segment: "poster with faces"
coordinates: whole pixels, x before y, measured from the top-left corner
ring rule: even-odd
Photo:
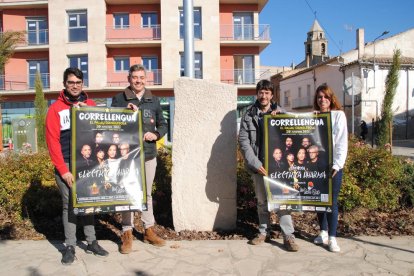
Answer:
[[[286,113],[288,114],[265,115],[263,120],[264,132],[264,166],[268,173],[264,178],[266,192],[270,210],[285,209],[296,211],[307,211],[330,212],[332,203],[332,179],[331,175],[332,161],[332,130],[330,113]]]

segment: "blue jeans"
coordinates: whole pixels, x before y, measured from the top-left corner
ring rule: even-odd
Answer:
[[[340,190],[342,184],[342,180],[343,172],[341,168],[333,178],[332,181],[333,188],[332,193],[332,213],[317,213],[320,229],[323,230],[328,231],[328,235],[331,237],[336,237],[336,234],[338,222],[338,198]]]

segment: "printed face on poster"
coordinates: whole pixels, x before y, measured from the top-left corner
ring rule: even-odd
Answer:
[[[72,198],[74,213],[78,215],[85,215],[99,213],[145,210],[147,209],[144,157],[143,148],[141,114],[139,110],[135,112],[128,109],[118,108],[82,107],[71,109],[71,125],[72,133],[71,156],[71,171],[75,178],[72,190]]]
[[[265,187],[269,206],[269,210],[282,209],[288,209],[294,211],[312,211],[329,212],[332,205],[332,180],[330,172],[332,165],[332,130],[330,113],[286,113],[288,114],[264,115],[264,162],[268,175],[265,179]]]

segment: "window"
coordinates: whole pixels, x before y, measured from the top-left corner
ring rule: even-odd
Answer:
[[[125,29],[129,28],[129,14],[127,13],[115,13],[114,16],[114,29]]]
[[[86,55],[78,55],[74,56],[70,56],[68,57],[69,61],[69,66],[72,67],[78,68],[83,72],[84,78],[83,80],[84,86],[88,86],[88,56]]]
[[[302,98],[302,91],[301,87],[298,87],[298,98]]]
[[[147,80],[154,85],[160,85],[162,82],[161,76],[161,72],[158,69],[158,57],[154,56],[149,56],[151,57],[142,57],[142,63],[148,72],[149,72]]]
[[[250,13],[235,13],[233,14],[234,34],[234,38],[237,40],[253,40],[254,36],[253,14],[249,12]]]
[[[85,11],[72,11],[68,12],[68,16],[69,24],[68,22],[69,30],[69,42],[87,42],[87,12]]]
[[[39,45],[48,44],[48,25],[47,21],[45,17],[39,17],[35,18],[27,18],[26,20],[27,26],[27,30],[28,44],[31,45]]]
[[[50,87],[49,78],[49,67],[48,60],[29,60],[28,62],[29,82],[29,89],[34,89],[35,87],[35,82],[37,71],[38,73],[39,71],[42,82],[43,88],[48,88]]]
[[[158,23],[158,17],[157,13],[152,12],[148,12],[146,13],[142,13],[142,27],[146,28],[149,27],[155,27]]]
[[[234,83],[237,84],[255,84],[255,79],[254,60],[254,56],[252,55],[235,55],[234,58]]]
[[[202,37],[202,30],[201,25],[202,27],[201,21],[202,23],[201,12],[201,8],[194,8],[194,12],[193,10],[194,16],[194,38],[199,39],[203,38]],[[180,19],[180,39],[183,39],[184,37],[184,15],[183,10],[181,7],[179,11]]]
[[[288,90],[284,92],[284,106],[290,106],[290,91]]]
[[[201,79],[203,78],[202,61],[202,53],[200,52],[195,52],[194,55],[194,77],[197,79]],[[185,63],[184,58],[184,53],[180,52],[180,75],[183,76],[185,75],[184,67]]]
[[[128,71],[130,67],[130,60],[129,56],[125,56],[121,57],[115,57],[114,60],[115,68],[115,72],[119,72]]]

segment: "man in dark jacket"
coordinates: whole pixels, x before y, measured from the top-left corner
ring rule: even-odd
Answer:
[[[270,241],[270,236],[269,232],[270,224],[270,219],[263,177],[268,175],[266,170],[263,166],[264,157],[263,136],[263,115],[275,111],[276,113],[282,111],[272,101],[274,90],[273,84],[267,80],[262,80],[257,83],[256,89],[257,99],[255,103],[247,108],[246,112],[242,118],[239,136],[239,142],[241,151],[244,158],[247,168],[252,175],[255,188],[255,192],[258,204],[259,230],[259,234],[253,239],[248,242],[251,244],[256,245],[261,243]],[[293,233],[294,229],[290,212],[285,210],[279,210],[277,213],[279,217],[280,225],[283,235],[285,248],[289,251],[297,251],[298,249]]]
[[[95,102],[88,98],[87,94],[82,90],[83,84],[83,73],[77,68],[67,68],[64,73],[63,78],[63,84],[65,88],[61,91],[57,101],[52,104],[49,108],[46,119],[46,140],[50,156],[55,168],[55,179],[62,197],[63,209],[62,219],[64,228],[66,248],[63,252],[62,264],[68,265],[73,263],[75,258],[76,235],[77,217],[73,212],[69,210],[69,196],[75,179],[69,169],[70,161],[71,128],[70,121],[70,108],[74,106],[96,106]],[[99,256],[107,256],[108,252],[99,245],[96,239],[94,224],[94,216],[90,215],[81,217],[84,227],[84,231],[88,245],[86,249],[87,253],[92,253]]]
[[[158,98],[153,95],[150,91],[145,88],[146,80],[146,70],[144,66],[140,65],[132,65],[129,70],[128,81],[130,85],[121,93],[112,98],[112,107],[126,107],[135,111],[140,109],[142,114],[144,148],[145,160],[146,186],[148,210],[142,212],[141,219],[143,221],[145,230],[144,240],[154,245],[159,246],[165,245],[165,241],[156,235],[153,228],[155,221],[153,213],[152,198],[152,185],[154,180],[157,162],[156,159],[157,152],[156,145],[156,141],[162,138],[167,133],[167,123],[163,116],[162,110]],[[134,216],[132,212],[124,212],[122,215],[122,225],[123,231],[120,252],[124,254],[129,254],[132,250],[132,238],[133,220]]]

